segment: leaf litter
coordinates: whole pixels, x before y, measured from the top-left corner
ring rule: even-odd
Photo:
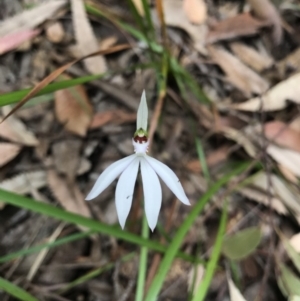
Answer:
[[[228,217],[227,232],[224,240],[225,250],[209,289],[207,298],[229,299],[236,301],[258,299],[263,290],[271,301],[280,301],[272,292],[280,290],[288,298],[297,298],[298,291],[294,284],[299,282],[299,275],[292,272],[294,253],[285,252],[274,228],[279,227],[295,249],[299,250],[300,201],[299,196],[300,158],[299,139],[299,40],[297,34],[296,9],[281,10],[268,0],[260,1],[250,0],[239,4],[235,1],[165,0],[162,3],[167,31],[168,54],[172,55],[172,62],[169,66],[165,101],[160,114],[151,152],[175,170],[182,182],[192,204],[197,204],[199,198],[213,182],[241,161],[252,162],[252,168],[239,177],[231,180],[229,186],[234,192],[225,189],[214,195],[192,227],[184,241],[183,249],[196,258],[208,260],[214,243],[224,198],[228,199]],[[151,13],[155,34],[155,41],[150,41],[151,53],[147,33],[139,28],[131,12],[124,3],[110,0],[96,3],[74,0],[69,7],[65,1],[36,2],[31,8],[20,7],[15,0],[0,3],[0,19],[5,11],[8,17],[0,22],[0,75],[1,99],[10,99],[3,91],[15,91],[35,86],[11,112],[11,106],[3,107],[0,129],[0,188],[35,198],[74,213],[114,224],[116,220],[113,188],[108,188],[90,207],[83,198],[98,175],[110,163],[132,153],[130,141],[135,130],[136,109],[142,90],[146,89],[150,114],[154,111],[158,97],[156,71],[160,70],[161,44],[156,2],[151,3]],[[101,234],[101,244],[93,237],[78,241],[76,248],[70,243],[40,255],[30,266],[18,266],[12,261],[1,266],[1,271],[13,281],[30,274],[30,291],[47,300],[64,298],[73,300],[75,295],[98,300],[134,300],[133,287],[136,275],[136,267],[122,263],[114,265],[123,255],[139,249],[124,242]],[[13,251],[8,241],[15,241],[20,248],[28,248],[33,239],[26,234],[38,228],[33,213],[1,205],[0,256]],[[161,298],[187,300],[188,292],[196,291],[207,268],[206,264],[194,267],[182,260],[175,260],[160,294]],[[161,229],[152,234],[151,240],[171,239],[184,220],[190,209],[172,207],[173,200],[167,189],[163,189],[164,201],[160,218]],[[104,74],[102,79],[53,92],[47,103],[20,111],[21,106],[52,82],[61,82],[90,74]],[[85,229],[67,225],[60,226],[54,221],[47,219],[35,241],[40,243],[46,238],[52,237],[51,242]],[[101,258],[114,266],[113,284],[110,270],[74,288],[71,281],[102,265]],[[140,235],[140,199],[133,199],[133,211],[127,231]],[[133,2],[146,25],[149,12],[144,10],[145,0]],[[199,88],[203,88],[211,99],[210,106],[199,102]],[[63,295],[54,287],[59,283],[70,283],[70,289]],[[195,147],[195,138],[201,141],[202,151],[200,160]],[[32,41],[26,45],[16,48],[25,37]],[[134,24],[129,33],[125,30],[127,23]],[[15,44],[10,44],[11,37],[16,37]],[[269,280],[263,287],[263,277]],[[187,79],[184,71],[192,77]],[[274,242],[272,253],[269,247]],[[22,36],[22,31],[30,36]],[[136,190],[141,190],[138,182]]]

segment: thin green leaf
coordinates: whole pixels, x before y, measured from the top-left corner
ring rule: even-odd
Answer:
[[[262,235],[260,229],[257,227],[249,227],[251,228],[244,229],[233,235],[224,239],[223,246],[223,250],[224,255],[233,260],[240,260],[248,256],[255,251],[259,244],[261,240]]]
[[[198,217],[207,203],[216,192],[224,185],[234,176],[240,173],[246,169],[250,164],[242,164],[236,169],[219,180],[204,194],[196,204],[187,217],[173,238],[171,243],[168,248],[161,263],[157,273],[150,287],[147,295],[144,301],[154,301],[156,300],[165,278],[172,263],[177,253],[186,234],[191,227],[196,218]]]
[[[280,238],[283,243],[285,249],[290,258],[296,267],[299,273],[300,271],[300,255],[294,248],[290,243],[286,237],[278,230],[277,233],[278,233]]]
[[[10,295],[20,300],[27,301],[39,301],[35,297],[30,294],[14,284],[0,277],[0,289],[1,289]]]
[[[227,205],[225,204],[223,208],[222,214],[218,231],[216,239],[211,256],[207,266],[203,281],[201,283],[197,291],[197,292],[193,298],[192,301],[201,301],[205,299],[208,290],[214,274],[219,258],[221,253],[222,245],[223,238],[226,230],[227,214]]]
[[[279,264],[280,266],[280,275],[278,281],[279,286],[283,294],[287,296],[288,297],[297,295],[300,296],[300,279],[294,274],[290,268],[283,264]]]
[[[165,252],[167,248],[159,243],[149,239],[145,239],[133,234],[126,231],[121,230],[118,226],[116,227],[104,224],[95,220],[84,217],[83,216],[68,212],[61,209],[44,203],[38,202],[32,199],[21,196],[14,193],[10,192],[0,189],[0,201],[9,204],[14,205],[18,207],[26,209],[63,221],[77,225],[83,226],[91,230],[118,238],[137,245],[142,246],[148,247],[150,249],[161,252]],[[194,258],[191,256],[180,252],[176,253],[179,257],[185,260],[190,262],[194,262]]]
[[[57,82],[50,84],[39,92],[37,95],[38,96],[46,94],[70,87],[85,83],[104,77],[107,73],[104,74],[92,75],[80,77],[75,79],[60,81],[62,82]],[[2,94],[0,100],[0,107],[3,106],[16,103],[26,96],[32,89],[33,88],[28,88],[30,89],[24,89],[19,91]]]
[[[203,173],[207,182],[210,183],[210,176],[206,160],[202,144],[200,140],[201,139],[196,138],[196,147],[199,160],[200,161]]]
[[[116,266],[116,262],[112,262],[107,264],[102,267],[101,267],[89,272],[86,274],[69,283],[64,287],[57,292],[60,294],[64,293],[72,288],[88,281],[98,276],[104,272],[109,270]],[[120,258],[119,262],[124,262],[128,261],[134,257],[135,253],[130,253]]]
[[[47,248],[52,248],[71,242],[88,237],[89,236],[96,232],[94,231],[87,231],[89,232],[77,233],[73,234],[50,243],[46,243],[35,246],[8,254],[4,256],[0,257],[0,263],[6,262],[11,260],[17,258],[34,253],[39,252],[44,249]]]

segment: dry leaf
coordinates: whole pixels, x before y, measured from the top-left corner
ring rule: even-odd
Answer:
[[[96,51],[99,50],[99,44],[97,38],[96,38],[90,23],[82,0],[71,0],[72,12],[72,19],[74,28],[77,47],[80,51],[80,55],[84,56]],[[84,60],[84,64],[86,68],[90,73],[94,74],[98,74],[103,73],[107,71],[107,67],[104,56],[99,55],[97,56],[91,57]]]
[[[240,60],[253,69],[258,72],[260,72],[272,66],[274,62],[272,58],[264,54],[262,54],[252,47],[250,47],[242,43],[238,42],[234,42],[230,43],[230,45],[231,50],[240,58]]]
[[[54,43],[59,43],[63,41],[65,34],[64,28],[60,22],[56,22],[47,27],[46,31],[46,35],[49,40]]]
[[[81,85],[61,90],[55,92],[55,111],[57,119],[62,123],[65,124],[65,128],[71,132],[81,136],[85,136],[89,127],[90,123],[92,119],[92,107],[85,90],[85,88]]]
[[[22,43],[31,39],[38,35],[40,31],[38,30],[33,30],[29,29],[27,30],[21,30],[17,32],[7,35],[3,37],[0,37],[0,55],[1,55],[20,46]]]
[[[205,45],[205,38],[207,34],[207,26],[204,24],[199,25],[193,24],[189,21],[187,16],[184,12],[182,8],[182,0],[163,0],[163,7],[165,22],[168,26],[178,27],[184,30],[189,34],[191,39],[193,40],[195,49],[206,56],[207,52]]]
[[[229,81],[236,87],[242,91],[245,95],[249,97],[253,93],[260,94],[264,92],[268,89],[269,85],[265,80],[252,70],[241,62],[241,61],[223,48],[215,46],[208,46],[209,53],[213,59],[223,70],[227,76]]]
[[[239,110],[248,111],[261,111],[259,110],[268,111],[273,111],[280,110],[286,107],[287,103],[287,100],[289,100],[300,104],[300,73],[298,73],[279,83],[269,90],[263,96],[250,99],[248,101],[238,104],[233,104],[232,107]]]
[[[255,146],[246,134],[240,128],[239,130],[232,128],[226,127],[224,127],[219,130],[228,138],[235,141],[238,144],[242,146],[249,155],[250,156],[254,158],[256,156],[257,152],[257,150]]]
[[[262,204],[266,206],[271,206],[278,213],[283,215],[287,215],[288,211],[280,199],[270,196],[264,191],[259,190],[261,189],[257,189],[254,187],[246,187],[238,189],[240,190],[238,191],[243,195],[250,199]]]
[[[290,126],[289,124],[290,128],[298,132],[300,132],[300,115],[294,119],[290,124]]]
[[[46,175],[45,171],[35,171],[33,172],[23,173],[1,182],[0,184],[0,188],[5,190],[24,195],[29,193],[34,189],[38,189],[43,187],[46,186]]]
[[[280,214],[286,215],[288,212],[292,212],[299,221],[300,207],[300,199],[298,193],[286,182],[274,174],[267,175],[265,172],[258,172],[252,179],[250,186],[239,189],[241,193],[254,200],[267,206],[271,205],[273,209],[277,211]]]
[[[52,151],[54,159],[54,165],[57,171],[61,173],[67,177],[72,183],[75,178],[77,171],[80,165],[79,160],[80,162],[80,152],[82,141],[78,139],[73,139],[71,140],[65,140],[54,143],[52,147]]]
[[[128,113],[121,110],[113,110],[111,111],[97,112],[94,116],[90,125],[90,128],[93,129],[99,128],[106,124],[111,123],[111,122],[115,124],[121,124],[129,122],[134,122],[136,119],[136,113]]]
[[[289,240],[290,243],[293,248],[299,253],[300,253],[300,233],[296,233],[298,234],[293,235]]]
[[[64,178],[60,176],[53,170],[49,170],[47,174],[47,181],[50,188],[55,197],[66,210],[86,217],[91,217],[91,214],[84,197],[76,185],[76,183],[71,187],[69,186]]]
[[[286,70],[291,69],[295,71],[299,71],[300,67],[300,48],[297,48],[296,50],[291,53],[286,57],[277,63],[278,69],[281,77],[283,78],[285,75]]]
[[[36,146],[40,143],[39,142],[33,133],[28,130],[23,122],[13,115],[10,119],[0,124],[0,137],[7,139],[7,140],[15,142],[23,145],[30,146]],[[10,108],[4,108],[1,110],[5,113]]]
[[[284,123],[280,121],[271,121],[273,122],[269,122],[264,125],[264,131],[266,138],[273,141],[277,144],[283,147],[288,148],[295,151],[300,153],[300,132],[297,131],[289,127],[289,125]]]
[[[289,169],[292,172],[298,177],[300,177],[300,153],[289,149],[282,148],[278,146],[273,145],[269,145],[267,148],[267,152],[275,161]]]
[[[0,37],[14,33],[15,33],[21,30],[27,30],[32,29],[39,25],[51,17],[62,7],[66,4],[67,0],[56,0],[54,1],[47,1],[38,5],[31,9],[25,10],[21,13],[13,17],[9,18],[4,21],[0,23]]]
[[[207,155],[206,162],[209,167],[215,166],[215,165],[219,164],[224,161],[228,158],[229,147],[228,146],[224,146],[220,148],[212,151]],[[190,161],[189,161],[186,166],[187,168],[188,169],[193,172],[200,172],[202,171],[202,167],[198,159]]]
[[[134,4],[138,12],[141,16],[144,16],[145,15],[144,10],[144,9],[143,5],[142,0],[132,0],[132,1]]]
[[[233,282],[231,278],[228,278],[228,282],[230,298],[231,301],[246,301],[246,300],[242,295],[240,291],[238,289]]]
[[[280,171],[285,178],[285,179],[291,183],[295,183],[294,184],[298,185],[298,179],[289,169],[284,166],[280,164],[278,164],[278,167]]]
[[[193,266],[190,271],[189,273],[188,280],[188,286],[189,292],[191,292],[193,296],[194,295],[196,294],[203,280],[203,278],[205,274],[205,268],[203,265],[199,264],[200,265]],[[194,290],[191,289],[195,288],[194,289]]]
[[[6,164],[16,157],[20,152],[22,147],[18,145],[10,143],[0,142],[0,167],[4,166]]]
[[[206,43],[214,43],[218,41],[232,39],[242,36],[246,36],[253,35],[257,34],[260,28],[266,25],[265,22],[262,22],[254,18],[248,13],[244,13],[224,20],[217,23],[209,32],[206,38]]]
[[[253,10],[255,15],[259,18],[266,21],[271,25],[273,26],[273,34],[272,32],[274,43],[278,44],[282,41],[283,32],[281,24],[281,19],[279,14],[274,6],[271,1],[267,0],[247,0],[248,2],[251,6]]]
[[[205,4],[204,0],[183,0],[183,9],[186,15],[190,22],[197,24],[201,24],[205,22],[207,18],[207,11],[206,2]]]

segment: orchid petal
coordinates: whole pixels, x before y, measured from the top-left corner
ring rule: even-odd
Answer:
[[[96,197],[101,193],[119,176],[134,159],[137,156],[134,154],[117,161],[104,170],[103,172],[98,178],[92,189],[88,195],[87,194],[86,200],[90,200]]]
[[[161,186],[158,177],[153,169],[149,163],[145,160],[144,156],[140,159],[141,165],[141,170],[143,186],[144,194],[144,198],[145,210],[148,224],[152,231],[153,231],[157,223],[159,213],[161,206],[162,199],[162,195]]]
[[[128,216],[131,207],[134,189],[135,184],[137,176],[139,165],[139,159],[137,156],[126,168],[121,175],[117,184],[115,197],[116,199],[116,206],[119,222],[122,228],[124,228],[126,220]]]
[[[190,203],[179,180],[175,173],[166,165],[159,161],[151,157],[146,155],[145,158],[147,161],[159,176],[165,183],[169,188],[181,202],[187,205],[190,205]]]
[[[148,115],[148,110],[146,98],[145,89],[142,94],[141,99],[138,110],[137,115],[137,130],[142,129],[145,131],[147,131]]]

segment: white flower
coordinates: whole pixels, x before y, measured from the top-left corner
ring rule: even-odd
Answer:
[[[148,225],[153,231],[157,223],[159,212],[161,207],[162,197],[162,191],[158,176],[162,179],[169,188],[183,204],[190,205],[189,201],[178,178],[175,174],[169,167],[157,160],[151,157],[146,154],[149,145],[149,141],[147,135],[147,128],[148,110],[146,101],[145,90],[142,95],[137,115],[137,129],[132,140],[134,148],[135,154],[129,156],[117,161],[111,165],[100,175],[91,191],[86,198],[87,201],[95,198],[101,193],[120,175],[117,185],[115,195],[117,212],[120,225],[123,229],[131,207],[135,183],[140,165],[143,186],[145,209]]]

